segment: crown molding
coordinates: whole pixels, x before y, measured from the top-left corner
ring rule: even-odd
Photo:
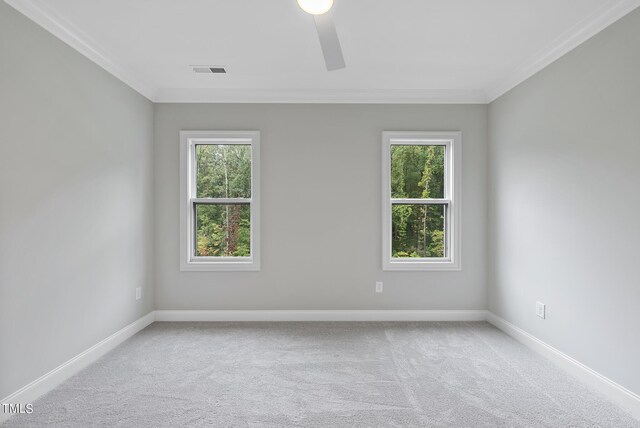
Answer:
[[[373,89],[369,90],[333,89],[227,89],[205,88],[174,88],[170,89],[159,89],[153,101],[161,103],[321,103],[380,104],[486,104],[488,99],[484,91],[468,90],[435,90],[413,89],[393,89],[387,90]]]
[[[492,102],[504,94],[560,58],[615,22],[640,6],[640,0],[612,0],[564,33],[523,64],[513,70],[507,75],[487,88],[488,102]]]
[[[157,88],[139,73],[132,70],[126,65],[121,63],[104,49],[100,47],[98,43],[65,19],[52,9],[50,5],[36,0],[5,0],[5,2],[67,44],[142,95],[152,101]]]
[[[559,37],[533,57],[487,87],[475,90],[439,89],[380,89],[362,90],[340,89],[284,89],[160,88],[139,72],[120,62],[87,35],[67,21],[48,4],[40,0],[3,0],[8,4],[153,102],[172,103],[309,103],[398,104],[488,104],[538,72],[624,16],[640,6],[640,0],[612,0]]]

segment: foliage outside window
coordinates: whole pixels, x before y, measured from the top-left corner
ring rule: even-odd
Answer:
[[[182,270],[259,270],[258,228],[259,224],[259,188],[258,184],[259,164],[259,132],[205,132],[183,131],[181,135],[182,153],[182,190],[183,194],[181,264]]]
[[[457,202],[453,199],[460,179],[456,177],[456,158],[460,137],[458,133],[423,133],[385,132],[383,138],[383,223],[383,269],[388,270],[426,270],[431,269],[450,270],[459,268],[459,256],[456,242],[458,235],[456,228],[458,224]]]

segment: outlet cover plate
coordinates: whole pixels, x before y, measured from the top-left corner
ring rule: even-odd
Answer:
[[[541,318],[544,319],[546,318],[546,305],[540,302],[536,302],[536,315]]]

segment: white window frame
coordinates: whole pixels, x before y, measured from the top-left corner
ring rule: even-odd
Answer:
[[[382,138],[382,261],[383,271],[452,271],[461,270],[461,187],[462,161],[461,156],[462,134],[458,132],[422,132],[384,131]],[[445,223],[447,227],[445,232],[448,257],[442,258],[392,258],[392,204],[408,204],[443,204],[447,206]],[[391,145],[442,145],[446,146],[445,165],[445,194],[443,199],[391,199]]]
[[[180,131],[180,271],[260,271],[260,131]],[[250,257],[210,257],[196,256],[194,243],[195,235],[195,216],[194,209],[195,203],[237,203],[250,205],[250,236],[251,242]],[[251,198],[196,198],[196,155],[195,148],[197,144],[251,145],[252,152],[251,163]]]

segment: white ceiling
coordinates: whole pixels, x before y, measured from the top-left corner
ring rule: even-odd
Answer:
[[[332,12],[348,68],[331,72],[326,72],[312,16],[301,11],[294,0],[5,0],[10,4],[153,101],[169,102],[489,102],[640,5],[640,0],[336,0]],[[195,74],[188,65],[225,65],[227,75]]]

